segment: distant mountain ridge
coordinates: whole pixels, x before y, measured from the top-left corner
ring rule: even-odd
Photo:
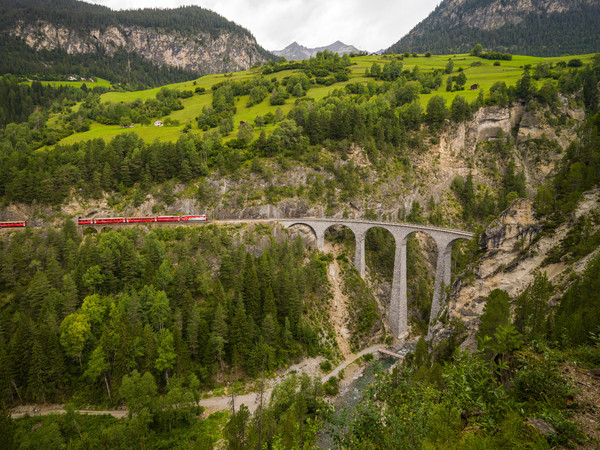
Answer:
[[[439,54],[463,53],[468,51],[477,43],[482,44],[485,49],[537,56],[557,56],[565,54],[593,53],[600,50],[600,0],[443,0],[433,12],[405,36],[386,51],[390,53],[399,53],[407,51],[422,52],[430,51]]]
[[[342,55],[352,53],[360,53],[361,51],[352,45],[344,44],[339,40],[327,46],[314,48],[308,48],[297,43],[298,42],[293,42],[282,50],[270,52],[277,56],[286,58],[286,60],[295,61],[304,60],[316,56],[317,53],[327,50]]]
[[[153,65],[155,69],[148,67],[147,73],[155,72],[157,68],[168,68],[159,79],[151,80],[151,84],[165,84],[178,78],[170,77],[169,72],[190,78],[205,74],[243,70],[259,62],[264,62],[275,57],[259,46],[251,33],[242,27],[209,10],[194,6],[189,6],[172,9],[149,9],[114,11],[105,7],[74,0],[4,0],[0,6],[0,55],[4,61],[0,62],[2,69],[15,73],[64,71],[73,67],[80,69],[83,63],[94,76],[102,76],[94,60],[102,61],[103,66],[112,68],[113,81],[121,81],[131,69],[130,60],[135,60],[138,66]]]

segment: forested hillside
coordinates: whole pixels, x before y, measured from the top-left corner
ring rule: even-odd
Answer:
[[[49,79],[65,79],[69,76],[100,77],[138,89],[191,79],[203,74],[244,69],[273,57],[258,45],[249,31],[213,12],[199,7],[184,7],[167,10],[148,9],[113,11],[105,7],[74,0],[55,2],[40,0],[13,1],[0,4],[0,53],[1,59],[0,70],[4,73]]]
[[[9,29],[18,21],[34,22],[42,19],[51,23],[64,26],[71,30],[84,32],[94,28],[102,30],[112,26],[137,26],[147,28],[159,28],[169,31],[178,31],[193,32],[200,29],[212,34],[218,34],[223,30],[233,31],[251,37],[250,32],[244,28],[209,10],[198,7],[185,7],[173,9],[147,9],[114,11],[106,7],[75,0],[5,0],[0,7],[0,28],[4,30]]]
[[[0,230],[0,389],[5,408],[39,402],[71,403],[65,415],[11,419],[3,408],[0,425],[3,446],[53,447],[86,443],[93,447],[175,447],[183,442],[210,449],[218,440],[232,448],[313,448],[327,431],[340,446],[385,448],[431,446],[495,448],[586,444],[595,432],[581,426],[586,398],[569,384],[568,376],[593,377],[585,370],[598,368],[598,269],[599,221],[591,199],[600,182],[599,121],[600,55],[583,55],[543,59],[515,55],[496,61],[481,54],[448,56],[413,54],[349,57],[324,52],[304,62],[273,62],[231,75],[214,75],[146,91],[122,92],[76,83],[66,86],[22,82],[6,73],[0,81],[0,220],[29,220],[27,229]],[[411,236],[407,246],[409,338],[417,347],[395,373],[380,376],[352,419],[337,415],[322,398],[335,398],[344,374],[323,382],[295,372],[267,396],[264,382],[299,360],[314,360],[320,377],[342,360],[341,341],[354,351],[378,342],[393,343],[386,320],[396,244],[392,235],[381,229],[367,233],[364,280],[352,266],[355,238],[348,229],[329,230],[325,241],[329,254],[316,250],[311,232],[300,229],[294,236],[274,224],[150,228],[143,226],[95,232],[75,228],[76,217],[201,214],[215,218],[332,217],[408,222],[472,230],[476,238],[453,249],[453,282],[431,342],[426,342],[437,251],[432,240],[423,235]],[[230,402],[232,414],[201,417],[198,402],[204,394]],[[73,407],[127,408],[125,419],[81,417]],[[500,279],[493,284],[507,289],[477,295],[484,269]],[[249,390],[263,398],[253,415],[235,399]],[[517,295],[507,294],[516,268],[529,267]],[[475,295],[466,303],[457,304],[460,286]],[[467,337],[475,343],[470,355],[458,349]],[[554,432],[537,431],[529,421],[553,426]],[[341,300],[347,317],[334,317]],[[519,218],[521,204],[528,206],[526,219]],[[365,356],[355,364],[371,364]]]
[[[557,0],[547,1],[537,0],[531,1],[515,0],[503,1],[499,0],[473,1],[443,0],[431,14],[406,35],[387,50],[392,53],[429,51],[442,54],[463,53],[471,49],[476,43],[480,43],[488,50],[540,56],[554,56],[594,52],[598,50],[598,35],[600,31],[600,3],[596,0]]]

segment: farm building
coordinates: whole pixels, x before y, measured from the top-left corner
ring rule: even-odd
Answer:
[[[159,120],[157,120],[154,122],[154,126],[157,127],[161,127],[163,126],[163,122]]]

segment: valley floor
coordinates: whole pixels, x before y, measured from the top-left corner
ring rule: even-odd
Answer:
[[[264,394],[265,399],[269,399],[273,388],[291,373],[302,374],[307,374],[312,377],[317,376],[321,373],[319,365],[324,359],[320,356],[315,358],[308,358],[297,364],[291,366],[272,380],[266,380],[266,386]],[[65,404],[30,404],[16,407],[11,410],[11,417],[15,419],[22,418],[28,415],[66,414]],[[329,373],[321,377],[323,383],[330,378],[338,376],[340,372],[345,369],[364,355],[376,353],[379,349],[386,348],[382,343],[367,348],[357,353],[347,355],[345,360]],[[202,398],[198,404],[206,409],[202,415],[207,416],[215,412],[230,409],[231,405],[231,395]],[[254,392],[235,396],[236,409],[244,403],[252,414],[259,406],[259,393]],[[117,418],[123,418],[127,416],[128,412],[127,408],[109,410],[101,410],[83,409],[74,411],[81,414],[100,415],[107,414]]]

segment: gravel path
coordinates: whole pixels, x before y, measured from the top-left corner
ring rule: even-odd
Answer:
[[[323,358],[318,357],[307,359],[288,368],[285,372],[273,379],[267,380],[264,395],[265,403],[269,399],[274,386],[278,384],[281,380],[291,372],[302,373],[306,373],[311,376],[317,376],[320,372],[319,365]],[[66,413],[64,405],[54,404],[48,404],[46,405],[24,405],[12,409],[11,416],[14,419],[21,418],[27,415],[33,416],[37,415],[60,414]],[[206,408],[205,415],[218,411],[231,408],[230,402],[231,398],[227,396],[205,398],[199,401],[199,405]],[[378,344],[365,349],[358,353],[349,355],[346,360],[336,367],[332,372],[321,377],[323,382],[327,381],[330,377],[338,375],[340,371],[344,369],[360,357],[366,354],[376,352],[378,349],[386,347],[382,344]],[[235,396],[236,410],[242,404],[246,405],[252,414],[258,407],[258,394],[256,392]],[[128,409],[119,409],[117,410],[75,410],[80,414],[100,415],[107,414],[117,418],[127,417]]]

